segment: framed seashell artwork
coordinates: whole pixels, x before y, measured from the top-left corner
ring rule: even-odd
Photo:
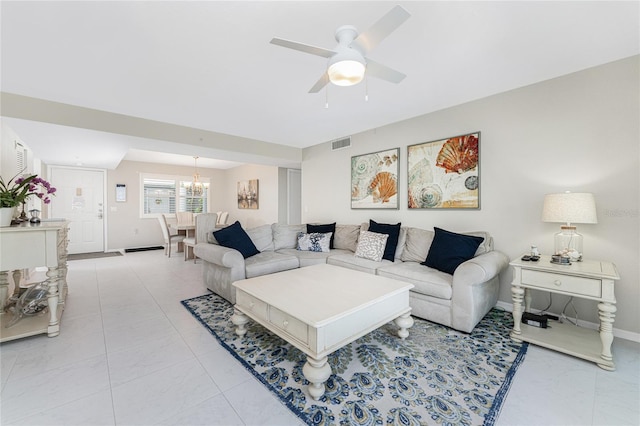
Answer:
[[[480,209],[480,184],[479,161],[480,132],[476,132],[440,140],[413,145],[407,147],[408,199],[408,209]]]
[[[398,181],[399,169],[399,158],[400,148],[393,149],[351,157],[351,209],[399,209],[398,197],[399,185]]]

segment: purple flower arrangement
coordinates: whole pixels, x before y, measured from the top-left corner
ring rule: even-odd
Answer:
[[[35,175],[28,175],[10,179],[6,184],[0,176],[0,207],[14,207],[23,203],[31,196],[35,196],[41,199],[45,204],[49,204],[51,201],[50,197],[55,195],[57,189],[51,186],[49,182]]]

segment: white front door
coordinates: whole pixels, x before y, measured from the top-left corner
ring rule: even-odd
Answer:
[[[51,198],[49,218],[64,218],[70,222],[68,252],[72,254],[104,251],[104,195],[105,171],[53,166],[50,169],[50,183],[57,188],[56,196]]]

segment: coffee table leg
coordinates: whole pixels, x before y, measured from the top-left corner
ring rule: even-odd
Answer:
[[[232,323],[237,326],[235,333],[242,337],[246,334],[247,330],[245,326],[249,320],[247,316],[243,313],[237,309],[234,309],[234,313],[231,318]]]
[[[303,367],[303,373],[305,377],[310,383],[308,390],[313,399],[317,400],[322,397],[325,392],[325,386],[324,384],[331,374],[331,368],[327,362],[327,356],[317,360],[308,356],[306,362]]]
[[[414,321],[409,312],[395,319],[395,324],[399,327],[398,334],[400,338],[404,339],[409,336],[408,328],[413,327]]]

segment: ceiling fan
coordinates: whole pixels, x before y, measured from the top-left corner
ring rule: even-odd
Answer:
[[[398,5],[392,9],[367,30],[359,34],[355,27],[350,25],[340,26],[334,34],[338,44],[333,50],[274,37],[269,43],[319,56],[329,59],[327,69],[308,93],[317,93],[330,82],[340,86],[350,86],[359,83],[364,78],[365,70],[368,76],[376,77],[396,84],[402,82],[406,75],[370,59],[365,56],[411,16],[405,9]]]

